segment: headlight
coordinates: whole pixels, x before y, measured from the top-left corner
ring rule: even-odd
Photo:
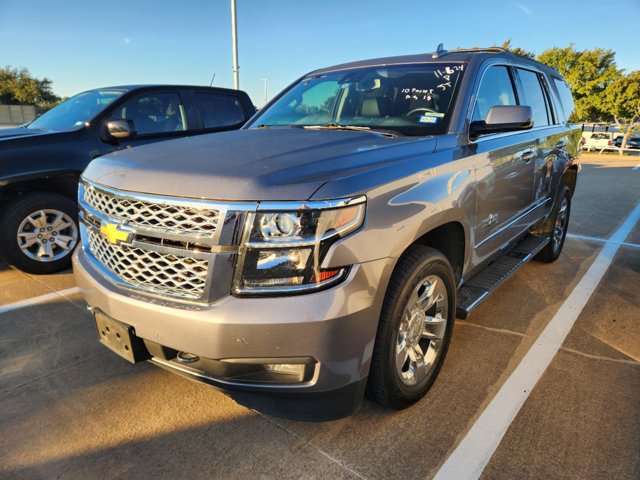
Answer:
[[[305,204],[282,202],[261,204],[256,213],[248,215],[244,231],[234,278],[234,295],[250,294],[297,293],[322,288],[336,283],[345,277],[348,271],[348,266],[325,270],[319,268],[329,248],[334,242],[358,229],[364,222],[365,206],[366,198],[363,196],[355,198]]]

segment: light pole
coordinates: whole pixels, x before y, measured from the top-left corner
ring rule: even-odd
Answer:
[[[237,36],[236,7],[236,0],[231,0],[231,10],[232,32],[233,65],[234,83],[234,87],[237,91],[239,88],[239,70],[238,59]]]
[[[268,78],[262,78],[263,82],[264,80],[264,104],[265,106],[268,101],[268,92],[267,88]]]

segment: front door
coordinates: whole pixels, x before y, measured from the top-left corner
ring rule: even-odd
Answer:
[[[186,131],[193,127],[189,125],[185,106],[181,97],[177,91],[153,91],[140,93],[128,99],[122,104],[116,107],[104,121],[126,119],[131,121],[136,132],[135,136],[112,143],[104,142],[100,155],[127,148],[167,139],[184,136]]]
[[[477,193],[476,220],[474,227],[474,236],[476,251],[481,260],[514,238],[525,228],[522,224],[533,198],[533,180],[536,152],[536,143],[532,134],[526,131],[482,136],[475,140],[476,174],[478,180]],[[518,98],[514,85],[514,78],[508,66],[494,65],[485,70],[476,98],[472,117],[474,121],[485,120],[490,108],[499,105],[519,105]]]

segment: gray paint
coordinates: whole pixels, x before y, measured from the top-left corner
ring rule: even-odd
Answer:
[[[436,137],[388,137],[368,132],[307,130],[294,128],[250,129],[259,123],[259,113],[241,131],[191,138],[121,152],[94,161],[85,172],[85,178],[111,187],[135,192],[239,202],[329,200],[365,195],[368,200],[364,227],[332,246],[322,266],[331,267],[353,266],[347,281],[325,291],[293,297],[237,298],[227,295],[212,304],[196,309],[147,302],[142,295],[132,295],[115,287],[96,274],[86,254],[79,249],[74,260],[79,285],[90,304],[135,327],[138,334],[151,340],[213,358],[253,356],[313,356],[320,361],[320,375],[315,383],[302,389],[309,392],[336,389],[367,377],[378,320],[386,288],[396,261],[410,245],[435,228],[452,222],[461,226],[465,239],[461,284],[481,268],[511,242],[543,223],[550,213],[565,172],[572,166],[578,154],[579,129],[562,119],[557,92],[548,75],[559,75],[541,64],[506,53],[450,53],[435,62],[468,61],[447,134]],[[474,98],[483,74],[491,65],[526,66],[547,76],[552,102],[561,122],[556,125],[485,136],[473,141],[468,136]],[[429,54],[359,62],[319,70],[313,73],[361,66],[433,62]]]

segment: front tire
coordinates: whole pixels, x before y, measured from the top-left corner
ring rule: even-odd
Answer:
[[[71,255],[78,242],[79,234],[77,215],[78,208],[76,203],[61,195],[50,193],[31,193],[20,197],[9,204],[3,213],[0,222],[0,250],[9,264],[28,273],[39,274],[47,274],[71,268]]]
[[[435,249],[417,245],[411,247],[399,261],[390,280],[382,310],[372,360],[372,364],[367,387],[369,396],[382,405],[398,409],[406,408],[422,398],[433,384],[443,362],[450,342],[455,314],[455,279],[452,268],[445,256]]]

